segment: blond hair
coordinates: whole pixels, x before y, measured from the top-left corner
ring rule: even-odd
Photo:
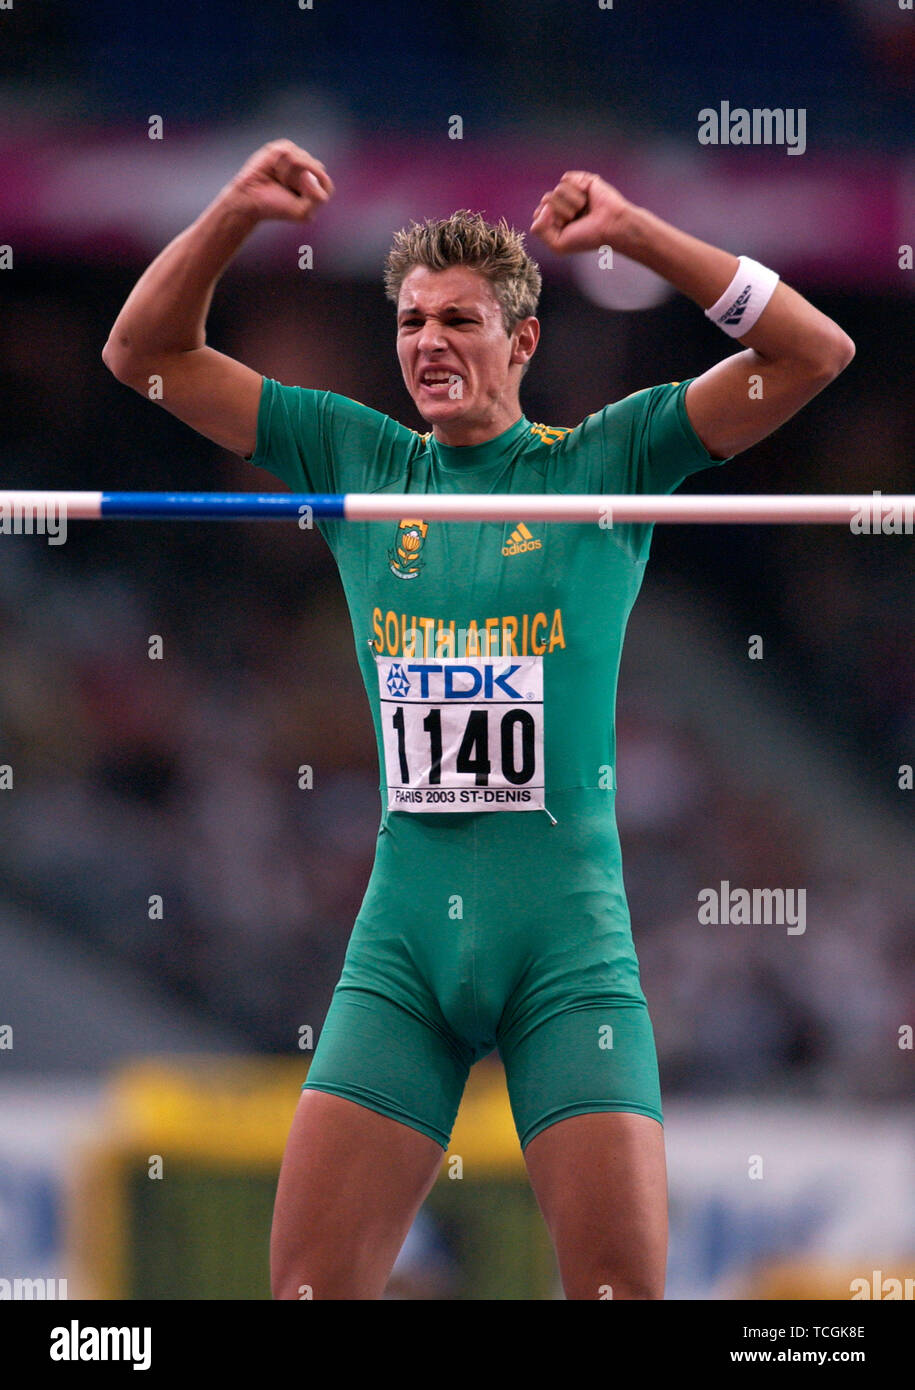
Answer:
[[[506,334],[510,335],[519,320],[535,315],[542,284],[539,268],[524,250],[524,234],[510,227],[504,217],[495,225],[486,222],[481,215],[462,208],[447,218],[415,223],[396,233],[384,267],[385,296],[397,306],[401,285],[407,274],[418,265],[437,272],[460,264],[480,272],[489,282],[500,306]]]

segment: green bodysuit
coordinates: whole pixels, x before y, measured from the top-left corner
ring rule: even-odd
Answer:
[[[587,1111],[631,1111],[662,1119],[655,1048],[633,944],[615,817],[615,698],[625,626],[642,581],[653,528],[647,524],[500,523],[428,522],[422,515],[426,493],[670,493],[690,474],[715,464],[690,425],[683,398],[689,381],[648,388],[589,416],[574,429],[541,426],[524,418],[482,446],[448,447],[340,394],[289,387],[264,379],[254,463],[275,473],[297,493],[415,493],[400,522],[319,521],[341,575],[378,741],[382,811],[373,870],[305,1085],[350,1099],[421,1131],[447,1147],[470,1065],[498,1047],[522,1148],[551,1123]]]

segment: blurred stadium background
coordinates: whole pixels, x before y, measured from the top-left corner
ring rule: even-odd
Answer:
[[[795,420],[740,460],[687,482],[685,491],[915,491],[914,270],[901,268],[900,248],[915,241],[915,16],[890,2],[689,5],[443,2],[417,11],[394,4],[198,3],[16,5],[0,14],[0,239],[14,259],[0,281],[0,456],[5,487],[263,489],[279,486],[115,383],[99,359],[109,328],[137,275],[263,141],[285,134],[325,160],[338,195],[312,225],[261,227],[217,290],[208,340],[282,382],[336,389],[420,428],[398,374],[380,264],[397,227],[467,206],[527,229],[534,204],[568,167],[592,169],[684,229],[773,265],[857,340],[855,363]],[[32,536],[0,538],[0,760],[15,776],[0,798],[0,1266],[0,1278],[67,1278],[70,1297],[265,1298],[270,1209],[285,1134],[324,1014],[369,872],[379,809],[374,743],[341,589],[324,541],[287,525],[77,524],[61,549]],[[911,536],[856,537],[836,527],[660,528],[624,655],[618,711],[618,810],[634,933],[658,1041],[667,1113],[672,1216],[670,1298],[849,1297],[852,1277],[915,1273],[912,1055],[901,1030],[915,1022],[913,796],[901,770],[915,762],[915,553]],[[391,1298],[558,1298],[551,1254],[525,1179],[497,1061],[476,1068],[451,1148],[464,1173],[447,1164],[399,1262]],[[566,425],[644,385],[696,375],[731,349],[692,304],[654,284],[554,258],[532,243],[544,273],[543,340],[521,395],[529,419]],[[699,146],[696,114],[720,103],[807,110],[807,151]],[[699,925],[696,895],[718,883],[807,889],[807,929]],[[296,769],[313,763],[315,790],[297,790]],[[164,661],[147,659],[152,633],[164,637]],[[764,660],[747,659],[750,635],[764,637]],[[297,268],[301,243],[313,245],[314,269]],[[463,116],[463,140],[447,138],[451,115]]]

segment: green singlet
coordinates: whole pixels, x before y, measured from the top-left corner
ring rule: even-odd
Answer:
[[[655,1046],[632,939],[615,816],[615,700],[624,630],[642,581],[653,528],[650,524],[497,523],[431,522],[423,518],[424,493],[671,493],[686,476],[716,464],[690,425],[683,398],[689,381],[647,388],[588,416],[575,429],[541,426],[524,417],[482,446],[448,447],[338,393],[282,386],[265,378],[253,462],[279,476],[296,493],[416,493],[400,522],[318,521],[341,575],[378,741],[383,809],[373,869],[305,1085],[349,1099],[427,1134],[447,1148],[469,1067],[498,1047],[522,1147],[549,1125],[574,1114],[624,1110],[662,1119]]]

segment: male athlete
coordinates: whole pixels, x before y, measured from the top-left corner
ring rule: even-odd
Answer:
[[[666,1177],[657,1063],[630,927],[615,819],[614,704],[623,633],[643,576],[653,527],[552,524],[434,523],[423,517],[424,493],[670,493],[687,476],[745,451],[787,420],[849,364],[855,349],[846,333],[764,267],[694,239],[639,208],[592,172],[568,171],[538,205],[530,230],[557,252],[588,252],[606,245],[659,273],[744,346],[699,377],[640,391],[568,428],[531,424],[519,408],[519,383],[538,345],[539,273],[515,231],[463,212],[398,233],[385,267],[386,290],[397,307],[397,353],[405,384],[430,433],[421,434],[332,391],[286,388],[205,345],[205,321],[216,281],[258,221],[273,218],[305,221],[334,194],[324,164],[288,140],[258,150],[195,223],[169,245],[142,276],[118,317],[102,357],[117,378],[145,393],[151,373],[162,376],[164,407],[212,440],[280,476],[294,491],[414,493],[399,524],[322,522],[341,574],[378,739],[383,810],[372,874],[295,1116],[279,1180],[272,1236],[272,1290],[278,1299],[380,1299],[399,1249],[438,1172],[471,1064],[498,1047],[528,1173],[554,1242],[568,1299],[657,1299],[663,1296],[667,1236]]]

